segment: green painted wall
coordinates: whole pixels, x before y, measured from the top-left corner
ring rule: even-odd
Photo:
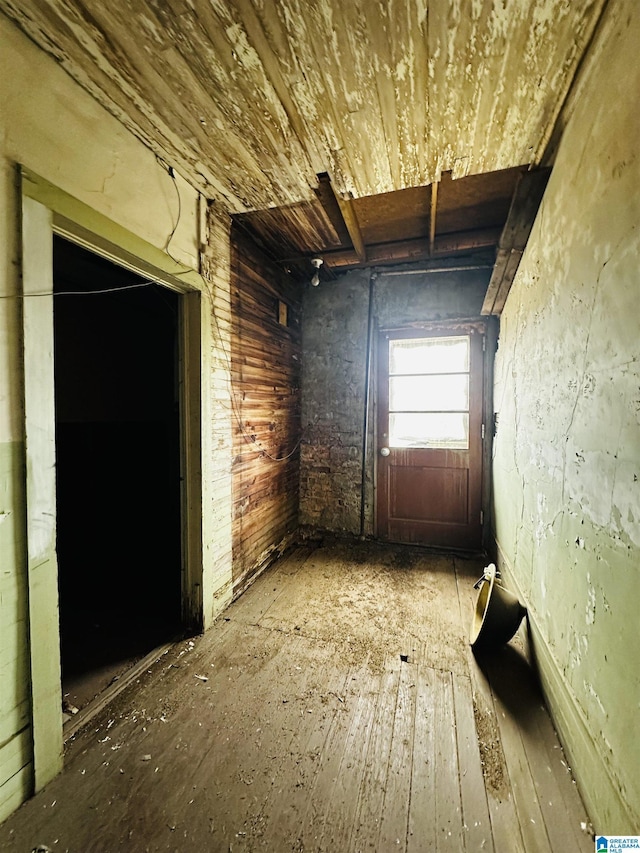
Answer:
[[[18,509],[24,502],[24,445],[20,442],[0,442],[0,605],[1,609],[0,632],[0,820],[4,819],[22,800],[31,789],[32,757],[29,654],[28,649],[28,605],[26,575],[24,568],[25,540],[24,514]]]
[[[637,663],[640,574],[640,178],[638,94],[640,90],[640,21],[635,0],[612,1],[572,103],[551,179],[519,271],[502,316],[494,398],[499,420],[494,449],[495,528],[501,565],[528,605],[533,638],[549,702],[598,833],[636,833],[640,825],[640,739],[638,733],[640,670]]]
[[[203,567],[194,601],[206,626],[231,598],[231,417],[228,402],[228,320],[229,284],[228,262],[219,261],[206,288],[197,274],[183,275],[184,266],[197,270],[201,246],[209,240],[211,254],[229,259],[229,229],[206,227],[200,195],[176,174],[176,184],[151,152],[73,80],[55,60],[44,53],[0,13],[0,301],[0,821],[59,768],[61,723],[59,666],[55,658],[58,643],[56,565],[50,548],[46,561],[27,563],[27,556],[43,527],[53,524],[55,505],[52,494],[43,502],[27,501],[25,491],[25,380],[47,380],[50,356],[41,352],[47,370],[41,374],[36,359],[23,369],[23,305],[21,301],[21,200],[18,165],[45,180],[35,184],[25,180],[25,192],[76,223],[169,274],[180,270],[181,280],[204,292],[198,305],[201,339],[189,342],[202,371],[200,399],[191,401],[192,420],[204,424],[201,437],[194,428],[194,444],[202,447],[201,481],[196,506],[191,505],[193,536],[199,536]],[[31,447],[52,442],[53,421],[31,435]],[[44,405],[52,401],[53,387],[35,395]],[[175,229],[170,246],[172,261],[164,251],[167,238]],[[214,323],[213,304],[219,313],[228,312]],[[179,223],[176,185],[182,198]],[[30,481],[37,480],[39,471],[30,467]]]

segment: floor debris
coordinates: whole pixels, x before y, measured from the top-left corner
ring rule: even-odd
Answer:
[[[164,663],[126,691],[67,744],[64,772],[0,826],[2,853],[112,851],[281,851],[314,853],[432,849],[593,853],[588,820],[538,692],[513,665],[517,650],[502,657],[501,691],[482,677],[467,642],[466,612],[473,612],[472,587],[479,566],[418,551],[364,543],[299,550],[267,571],[229,608],[229,625],[221,620],[186,652],[186,640],[171,648]],[[117,747],[111,766],[103,759]]]

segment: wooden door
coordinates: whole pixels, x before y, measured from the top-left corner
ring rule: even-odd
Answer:
[[[380,538],[392,541],[474,550],[480,548],[482,538],[483,346],[484,336],[480,328],[440,328],[432,333],[411,331],[382,333],[379,342],[377,460],[377,531]]]

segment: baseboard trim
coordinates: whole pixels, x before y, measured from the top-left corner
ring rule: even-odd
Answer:
[[[174,646],[177,640],[173,640],[160,646],[153,650],[128,670],[77,713],[63,724],[63,736],[65,744],[77,734],[85,726],[89,723],[101,712],[121,693],[139,678],[154,664]]]
[[[561,670],[539,626],[537,615],[520,586],[508,557],[496,540],[498,566],[506,582],[518,596],[527,609],[528,639],[532,658],[537,667],[545,700],[562,745],[571,765],[573,774],[597,835],[637,833],[638,823],[629,804],[623,799],[619,785],[613,777],[611,769],[603,757],[600,746],[591,734],[588,722],[566,680],[562,677]]]
[[[288,552],[298,545],[298,530],[288,534],[277,544],[269,547],[258,559],[252,568],[246,571],[237,581],[233,586],[232,597],[229,603],[235,602],[261,575]]]

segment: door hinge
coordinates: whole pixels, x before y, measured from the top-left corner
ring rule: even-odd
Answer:
[[[482,348],[483,352],[486,352],[486,337],[484,334],[482,337]]]
[[[482,509],[480,512],[480,524],[482,525],[484,521],[484,512]]]
[[[481,426],[481,439],[484,440],[485,438],[485,426],[484,422]]]

